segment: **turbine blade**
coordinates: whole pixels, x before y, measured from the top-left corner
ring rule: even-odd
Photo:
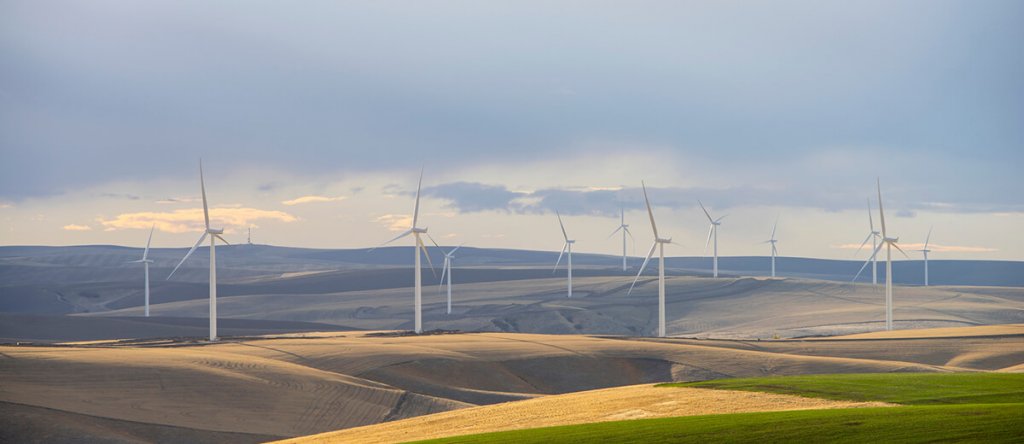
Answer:
[[[628,234],[632,242],[635,244],[635,240],[631,232],[628,228],[624,227],[624,231]]]
[[[857,256],[861,250],[866,244],[869,240],[871,240],[874,235],[875,234],[871,233],[867,237],[858,248],[854,256]]]
[[[214,234],[213,236],[217,239],[221,240],[223,242],[227,245],[232,245],[227,241],[222,237],[222,236],[218,234]]]
[[[612,232],[611,233],[607,238],[608,239],[609,239],[621,230],[623,229],[623,226],[620,225],[617,229]]]
[[[886,227],[885,223],[883,206],[880,188],[880,179],[877,179],[878,198],[880,217],[880,221],[882,233],[883,238],[887,237],[886,232]]]
[[[426,234],[429,240],[434,244],[436,248],[441,249],[441,248],[435,240],[428,234],[430,233],[423,233]],[[443,248],[442,251],[443,253]]]
[[[187,253],[175,268],[171,272],[166,279],[169,280],[177,270],[190,256],[199,246],[206,238],[209,233],[205,232],[203,234],[196,243]]]
[[[440,291],[443,285],[446,274],[448,270],[449,264],[449,259],[446,255],[443,265],[443,269],[442,274],[439,281],[439,291]]]
[[[645,268],[648,263],[653,255],[658,244],[657,239],[653,244],[648,254],[642,264],[640,268],[636,277],[630,287],[627,293],[628,297],[631,293],[631,292]]]
[[[709,222],[713,223],[715,222],[706,209],[703,205],[701,201],[698,198],[698,202],[703,211],[707,217],[709,221]]]
[[[148,250],[149,250],[153,234],[155,228],[155,224],[151,227],[151,231],[149,235],[144,253],[142,257],[142,260],[146,260],[148,257]]]
[[[646,205],[648,211],[653,233],[656,239],[658,238],[658,233],[655,221],[650,203],[646,192],[646,188],[644,183],[642,180],[642,185],[644,197]]]
[[[894,242],[890,242],[892,243],[890,244],[903,254],[906,258],[910,259],[909,255],[903,250]]]
[[[460,244],[460,245],[456,247],[447,254],[451,255],[452,254],[464,245],[465,244]]]
[[[873,216],[871,212],[870,199],[869,197],[867,200],[868,205],[869,221],[869,225],[872,232],[874,232],[875,231],[873,225]]]
[[[930,236],[933,227],[931,227],[930,226],[929,231],[926,237],[926,241],[923,248],[925,250],[927,250],[929,244]]]
[[[861,268],[855,276],[850,282],[855,282],[859,276],[863,271],[870,262],[871,264],[871,258],[881,249],[885,242],[881,242],[874,250],[872,256],[869,257],[862,266]]]
[[[418,212],[420,201],[420,194],[421,188],[424,169],[425,168],[421,167],[421,173],[418,184],[417,189],[414,210],[414,215],[411,229],[417,227],[418,216]]]
[[[722,219],[726,218],[729,214],[727,214],[720,217],[714,221],[717,225],[718,224],[720,223]]]
[[[771,240],[775,240],[775,237],[778,220],[778,216],[773,226],[771,234]]]
[[[201,187],[203,204],[205,227],[208,231],[210,228],[210,224],[208,207],[206,194],[205,191],[205,184],[203,175],[203,171],[201,159],[200,160],[200,167]]]
[[[567,247],[568,247],[568,243],[563,244],[563,248],[560,253],[557,260],[552,272],[553,274],[557,269],[561,259],[566,251]]]
[[[706,243],[702,256],[706,256],[706,253],[711,241],[715,225],[711,225],[709,229],[708,237]]]
[[[556,215],[558,218],[562,233],[565,240],[567,241],[569,240],[565,229],[559,214],[557,210],[556,211]]]
[[[384,246],[411,234],[412,234],[412,230],[410,229],[387,241],[369,250],[370,251],[372,251],[376,249]]]
[[[430,256],[421,238],[417,234],[416,238],[417,246],[422,252],[430,267],[432,274],[435,278],[437,277],[436,272],[433,266],[431,261]]]

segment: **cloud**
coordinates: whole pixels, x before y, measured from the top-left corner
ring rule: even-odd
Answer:
[[[944,245],[931,243],[928,248],[933,252],[945,252],[968,253],[985,253],[998,251],[998,249],[978,246],[964,246]],[[900,247],[904,250],[911,254],[913,250],[918,250],[923,249],[924,243],[899,243]],[[861,244],[854,243],[846,244],[834,245],[833,248],[846,249],[851,249],[855,250],[859,248]],[[870,245],[866,245],[865,250],[871,250]]]
[[[558,211],[567,215],[616,216],[620,207],[627,209],[640,209],[644,207],[641,188],[637,187],[599,186],[544,188],[531,191],[513,191],[504,186],[469,182],[455,182],[425,188],[424,195],[450,201],[447,206],[463,213],[490,211],[506,211],[520,213],[548,213]],[[747,185],[721,188],[695,187],[647,187],[652,206],[676,209],[697,207],[698,198],[713,212],[731,208],[767,205],[817,209],[832,212],[861,209],[866,205],[864,193],[833,187],[825,184],[816,187],[760,186]],[[886,202],[886,206],[896,217],[915,217],[917,210],[950,213],[992,212],[1008,206],[1003,204],[996,204],[915,202],[901,202],[894,200]],[[1024,204],[1010,206],[1015,212],[1024,212]]]
[[[73,224],[69,224],[64,226],[63,225],[62,229],[68,231],[88,231],[92,230],[92,227],[84,225]]]
[[[412,215],[404,215],[386,214],[376,218],[375,221],[386,226],[389,231],[396,232],[407,230],[412,226]]]
[[[527,193],[512,191],[501,185],[491,185],[469,182],[455,182],[425,188],[423,195],[449,200],[449,207],[463,213],[467,213],[496,210],[507,211],[514,209],[513,201],[528,194]]]
[[[342,196],[331,197],[314,195],[308,195],[289,200],[283,201],[281,203],[288,206],[292,206],[302,204],[310,203],[329,202],[340,201],[346,199],[346,197]]]
[[[0,209],[12,208],[13,206],[12,204],[3,202],[0,202]]]
[[[139,200],[142,198],[140,196],[126,193],[112,193],[106,192],[108,193],[101,193],[101,197],[111,198],[116,199]]]
[[[120,214],[111,219],[99,219],[100,223],[108,230],[129,229],[146,229],[153,226],[162,231],[172,233],[181,233],[193,231],[202,231],[204,227],[204,218],[202,209],[198,208],[177,210],[170,212],[141,212]],[[241,207],[243,208],[210,208],[211,225],[215,227],[219,225],[226,229],[247,227],[255,220],[275,220],[283,222],[293,222],[299,220],[294,216],[285,212]]]
[[[193,202],[197,202],[202,200],[198,198],[182,197],[170,197],[172,198],[167,198],[155,201],[157,202],[155,203],[162,204],[189,203]]]

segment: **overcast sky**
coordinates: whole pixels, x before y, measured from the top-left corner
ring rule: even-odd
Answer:
[[[256,242],[309,247],[365,247],[387,239],[407,222],[419,168],[425,166],[423,218],[439,242],[556,250],[562,246],[553,210],[561,210],[579,251],[615,253],[616,239],[607,239],[622,206],[643,251],[651,237],[638,190],[642,179],[649,185],[660,228],[681,242],[672,255],[701,255],[708,230],[697,199],[725,218],[719,245],[725,255],[759,254],[777,217],[782,255],[849,258],[868,230],[867,206],[881,177],[888,225],[907,247],[919,244],[934,225],[935,258],[1024,259],[1024,124],[1024,1],[737,2],[516,2],[4,1],[0,1],[0,245],[140,244],[155,222],[157,246],[189,246],[199,234],[198,159],[203,157],[214,219],[237,241],[251,224]]]

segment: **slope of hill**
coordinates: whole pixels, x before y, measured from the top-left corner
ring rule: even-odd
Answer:
[[[226,433],[257,439],[306,435],[468,407],[578,391],[656,382],[691,381],[728,377],[865,372],[948,372],[958,368],[914,362],[915,355],[899,355],[900,360],[866,359],[854,356],[809,356],[735,347],[736,341],[660,341],[566,335],[540,335],[493,333],[408,336],[390,333],[352,332],[311,334],[231,340],[209,345],[178,341],[92,343],[74,346],[0,346],[0,406],[45,428],[47,418],[72,420],[71,430],[98,434],[95,440],[122,429],[148,436],[175,429],[201,440],[214,440]],[[22,441],[11,430],[34,437],[43,431],[24,425],[0,431],[0,439]],[[73,426],[86,418],[100,418],[95,428]],[[1019,345],[1019,338],[994,339],[989,348],[1010,342]],[[881,358],[889,345],[874,340]]]

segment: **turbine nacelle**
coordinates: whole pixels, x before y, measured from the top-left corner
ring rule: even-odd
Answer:
[[[420,228],[414,227],[409,231],[412,233],[417,233],[424,234],[428,232],[428,228]]]
[[[208,228],[207,228],[206,231],[207,234],[212,234],[217,235],[225,233],[223,228],[218,229]]]
[[[670,238],[656,238],[654,243],[670,244],[672,243],[672,239]]]

